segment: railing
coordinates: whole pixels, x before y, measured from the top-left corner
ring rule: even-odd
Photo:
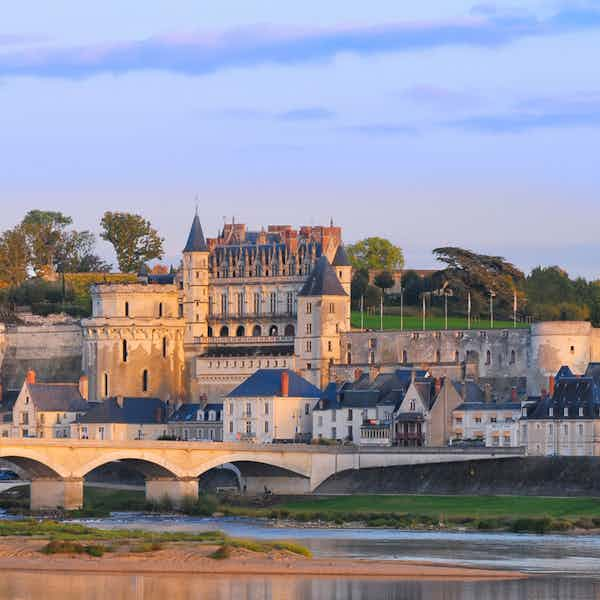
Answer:
[[[284,320],[284,321],[297,319],[297,311],[281,311],[279,312],[247,312],[241,313],[237,312],[233,312],[225,314],[212,314],[208,316],[208,322],[219,323],[235,321],[260,320]]]
[[[231,337],[194,337],[194,343],[198,344],[214,346],[227,345],[248,345],[252,346],[273,345],[293,345],[296,338],[289,336],[247,336],[235,337]]]

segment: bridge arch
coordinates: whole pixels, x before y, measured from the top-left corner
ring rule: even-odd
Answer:
[[[74,473],[74,477],[83,478],[94,470],[111,463],[119,462],[124,463],[130,466],[141,473],[146,479],[171,478],[181,478],[186,477],[187,473],[177,466],[159,455],[150,454],[146,452],[124,451],[117,452],[101,453],[98,457],[82,466]]]
[[[297,476],[307,478],[311,477],[310,468],[304,469],[297,465],[291,464],[289,460],[275,456],[271,457],[263,456],[253,458],[249,457],[248,453],[241,453],[239,454],[225,454],[219,457],[209,460],[194,468],[190,475],[194,477],[199,477],[212,469],[220,467],[227,464],[237,465],[242,464],[262,465],[289,472]]]
[[[69,477],[70,474],[61,466],[53,463],[40,453],[24,449],[22,450],[8,449],[4,450],[0,449],[0,460],[13,467],[15,472],[21,477],[25,477],[33,479],[37,478],[50,479],[57,479]]]

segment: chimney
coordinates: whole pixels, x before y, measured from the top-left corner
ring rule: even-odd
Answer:
[[[545,387],[544,386],[541,390],[541,397],[542,399],[546,399],[547,395],[547,391]]]
[[[26,382],[29,384],[34,385],[36,382],[36,373],[33,369],[29,369],[27,372],[26,377]]]
[[[155,410],[155,422],[158,423],[162,423],[164,420],[164,407],[162,406],[157,406]]]
[[[116,399],[117,406],[122,409],[124,405],[124,397],[122,396],[117,396]]]
[[[486,403],[490,403],[492,399],[492,391],[491,386],[488,382],[488,384],[485,384],[484,393],[485,391],[485,401]]]
[[[281,374],[281,396],[284,397],[288,397],[289,395],[289,375],[288,371],[282,371]]]
[[[442,378],[440,377],[436,377],[435,380],[434,387],[435,385],[435,397],[437,397],[440,393],[442,386]]]
[[[89,380],[87,375],[81,375],[79,381],[79,391],[84,400],[89,401]]]
[[[356,370],[355,368],[354,377],[355,381],[358,381],[362,376],[363,372],[361,369],[357,368]]]
[[[511,402],[515,403],[518,402],[518,398],[517,389],[516,387],[512,387],[511,392]]]
[[[553,397],[554,396],[555,388],[555,378],[554,376],[550,376],[549,379],[549,393],[550,397]]]

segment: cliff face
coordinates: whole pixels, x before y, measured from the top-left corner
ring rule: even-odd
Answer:
[[[0,329],[0,381],[5,390],[20,389],[28,369],[34,369],[40,382],[62,382],[77,381],[82,371],[82,355],[83,339],[80,324],[55,324],[53,325],[7,325],[4,330]]]
[[[600,458],[570,457],[529,457],[525,458],[382,468],[343,472],[329,479],[318,488],[316,493],[329,494],[380,494],[484,495],[587,496],[600,497]]]

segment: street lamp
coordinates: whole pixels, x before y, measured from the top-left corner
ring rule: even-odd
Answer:
[[[489,291],[490,297],[490,328],[493,329],[494,327],[494,311],[493,300],[496,295],[495,291],[491,290]]]

